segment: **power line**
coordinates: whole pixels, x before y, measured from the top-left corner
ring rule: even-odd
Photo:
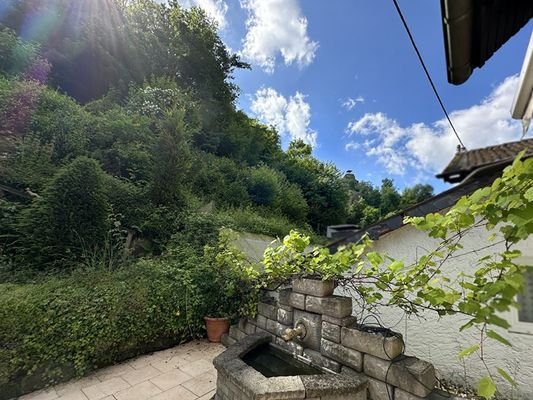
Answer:
[[[441,98],[431,77],[423,59],[419,50],[416,44],[405,19],[397,1],[398,0],[392,0],[405,29],[408,35],[412,45],[416,53],[425,73],[428,80],[439,103],[446,117],[449,124],[462,147],[466,150],[466,147],[460,137],[453,124],[445,107]]]

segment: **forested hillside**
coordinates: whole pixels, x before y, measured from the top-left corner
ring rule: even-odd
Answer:
[[[238,89],[231,77],[236,68],[251,68],[225,47],[214,24],[200,8],[182,9],[175,0],[164,6],[152,0],[121,1],[99,0],[13,0],[2,4],[0,19],[0,258],[10,265],[29,265],[40,270],[70,267],[89,257],[128,243],[136,254],[160,254],[170,240],[194,243],[199,248],[211,239],[221,225],[254,232],[281,236],[294,227],[321,234],[327,225],[350,222],[363,226],[432,195],[432,187],[420,184],[399,194],[391,180],[384,180],[380,189],[342,173],[332,164],[313,158],[311,147],[300,141],[292,142],[285,152],[281,147],[279,133],[235,108]]]

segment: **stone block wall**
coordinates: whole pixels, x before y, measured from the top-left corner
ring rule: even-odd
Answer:
[[[435,370],[432,364],[414,357],[403,355],[404,343],[400,334],[386,336],[361,330],[352,315],[352,298],[333,295],[334,283],[307,279],[294,280],[292,288],[285,288],[275,291],[265,291],[258,306],[258,312],[255,318],[241,319],[238,324],[231,326],[229,334],[223,337],[223,343],[227,346],[253,333],[264,332],[272,336],[274,343],[296,356],[335,373],[352,374],[368,379],[368,399],[373,400],[418,400],[428,398],[436,383]],[[297,338],[288,342],[282,339],[285,329],[296,327],[299,323],[305,327],[306,334],[303,339]]]

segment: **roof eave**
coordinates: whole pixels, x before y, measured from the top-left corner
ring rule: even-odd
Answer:
[[[448,81],[453,84],[459,85],[465,82],[471,75],[473,71],[471,56],[473,13],[473,4],[472,0],[441,0],[441,5],[443,21],[443,31],[445,44]]]

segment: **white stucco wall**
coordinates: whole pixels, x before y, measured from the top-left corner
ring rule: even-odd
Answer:
[[[467,321],[464,317],[448,316],[441,318],[431,313],[426,313],[423,319],[402,317],[403,310],[386,307],[381,312],[381,317],[384,324],[403,334],[406,344],[406,353],[424,359],[433,363],[442,377],[464,385],[465,381],[472,383],[486,374],[478,357],[473,355],[463,364],[456,355],[463,349],[475,344],[480,334],[474,329],[464,332],[459,332],[459,327]],[[513,343],[513,347],[509,348],[492,340],[486,342],[485,350],[486,360],[489,367],[501,367],[509,371],[519,384],[519,389],[513,389],[504,380],[500,386],[510,398],[533,400],[533,334],[500,332]],[[405,261],[406,265],[435,247],[436,242],[425,234],[410,226],[405,226],[382,237],[375,243],[374,250]],[[445,268],[452,274],[462,271],[474,271],[477,259],[486,254],[492,254],[502,249],[500,245],[477,253],[466,254],[448,261]],[[457,254],[467,253],[471,250],[482,248],[490,243],[485,239],[488,235],[484,229],[477,229],[462,242],[466,248]],[[525,256],[533,256],[533,242],[530,238],[527,243],[522,243],[518,247]]]

